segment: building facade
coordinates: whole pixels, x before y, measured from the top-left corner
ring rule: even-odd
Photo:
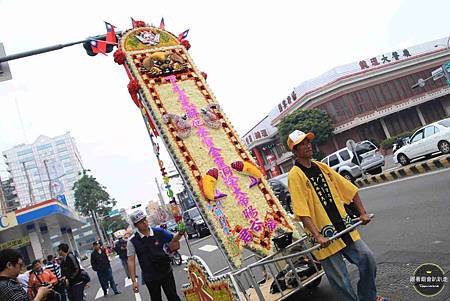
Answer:
[[[20,207],[20,203],[18,199],[17,194],[14,187],[13,181],[10,177],[9,179],[5,180],[4,181],[0,179],[0,196],[2,211],[2,213],[8,213],[14,211]]]
[[[297,87],[260,122],[244,135],[243,139],[266,175],[272,177],[288,171],[292,166],[292,154],[286,150],[284,141],[279,141],[276,127],[282,119],[297,110],[317,108],[327,112],[333,122],[335,135],[328,142],[318,147],[325,155],[343,147],[348,139],[359,141],[369,139],[379,142],[417,128],[450,115],[450,90],[444,77],[428,80],[423,87],[412,88],[419,80],[429,78],[435,70],[450,60],[450,51],[446,46],[447,38],[419,45],[391,52],[338,67],[318,77],[303,83]]]
[[[73,238],[76,244],[74,247],[75,250],[78,251],[80,256],[87,255],[85,254],[90,254],[93,248],[93,242],[100,239],[97,234],[94,221],[91,216],[86,218],[86,223],[80,227],[72,229]],[[50,237],[52,240],[52,244],[54,247],[59,245],[61,242],[61,238],[55,235],[55,236]]]
[[[43,135],[39,136],[35,142],[31,144],[24,144],[16,146],[9,150],[3,151],[8,171],[12,180],[20,207],[31,205],[47,199],[57,198],[66,203],[72,208],[74,205],[74,199],[73,184],[81,177],[80,173],[82,169],[81,157],[76,146],[74,139],[70,136],[70,132],[66,134],[52,138]]]

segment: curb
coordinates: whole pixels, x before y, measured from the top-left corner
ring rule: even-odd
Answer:
[[[369,185],[382,183],[396,180],[402,178],[414,175],[426,173],[437,169],[450,168],[450,155],[444,158],[436,159],[431,159],[425,162],[419,163],[406,167],[400,168],[396,170],[381,173],[377,175],[371,176],[363,180],[359,179],[354,183],[359,187],[364,187]]]

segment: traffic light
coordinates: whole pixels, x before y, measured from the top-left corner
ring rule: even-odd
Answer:
[[[83,46],[89,56],[94,56],[98,54],[94,52],[93,51],[91,45],[91,40],[107,41],[106,40],[106,35],[99,35],[97,36],[91,37],[84,42],[83,41]],[[115,45],[111,44],[107,44],[106,47],[106,53],[110,53],[114,48]]]
[[[131,205],[131,209],[135,209],[136,208],[141,207],[141,204],[136,204],[132,206]]]

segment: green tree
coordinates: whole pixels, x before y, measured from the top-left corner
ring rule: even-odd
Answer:
[[[129,226],[128,225],[127,221],[123,219],[123,217],[119,215],[120,216],[117,216],[106,218],[102,221],[102,225],[106,231],[110,230],[110,231],[114,232],[121,229],[125,229]]]
[[[98,215],[102,216],[107,214],[117,202],[113,199],[110,196],[106,190],[105,191],[106,187],[101,185],[94,176],[87,175],[85,171],[83,175],[74,185],[75,207],[77,211],[86,216],[91,215],[93,211]]]
[[[103,236],[96,221],[98,216],[107,215],[116,203],[115,200],[110,198],[110,196],[106,190],[106,187],[101,185],[93,176],[89,175],[88,176],[84,170],[82,177],[74,184],[75,209],[85,216],[90,216],[93,218],[96,228],[98,237],[102,238]]]
[[[287,146],[287,139],[290,133],[297,129],[306,133],[310,132],[314,133],[316,137],[313,141],[314,151],[318,151],[317,145],[325,142],[333,136],[333,127],[331,119],[326,112],[318,109],[305,109],[303,110],[298,110],[282,119],[277,126],[281,141]]]

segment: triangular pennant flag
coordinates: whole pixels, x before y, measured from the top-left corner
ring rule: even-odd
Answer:
[[[189,30],[190,29],[185,30],[184,32],[180,33],[178,37],[180,41],[186,38],[188,34]]]
[[[117,42],[117,37],[114,28],[116,27],[105,21],[105,23],[107,31],[106,38],[106,42],[109,44],[116,44]]]
[[[132,28],[135,28],[136,26],[136,21],[131,17],[130,16],[132,24]]]
[[[160,24],[159,28],[163,30],[165,30],[165,27],[164,18],[162,18]]]

